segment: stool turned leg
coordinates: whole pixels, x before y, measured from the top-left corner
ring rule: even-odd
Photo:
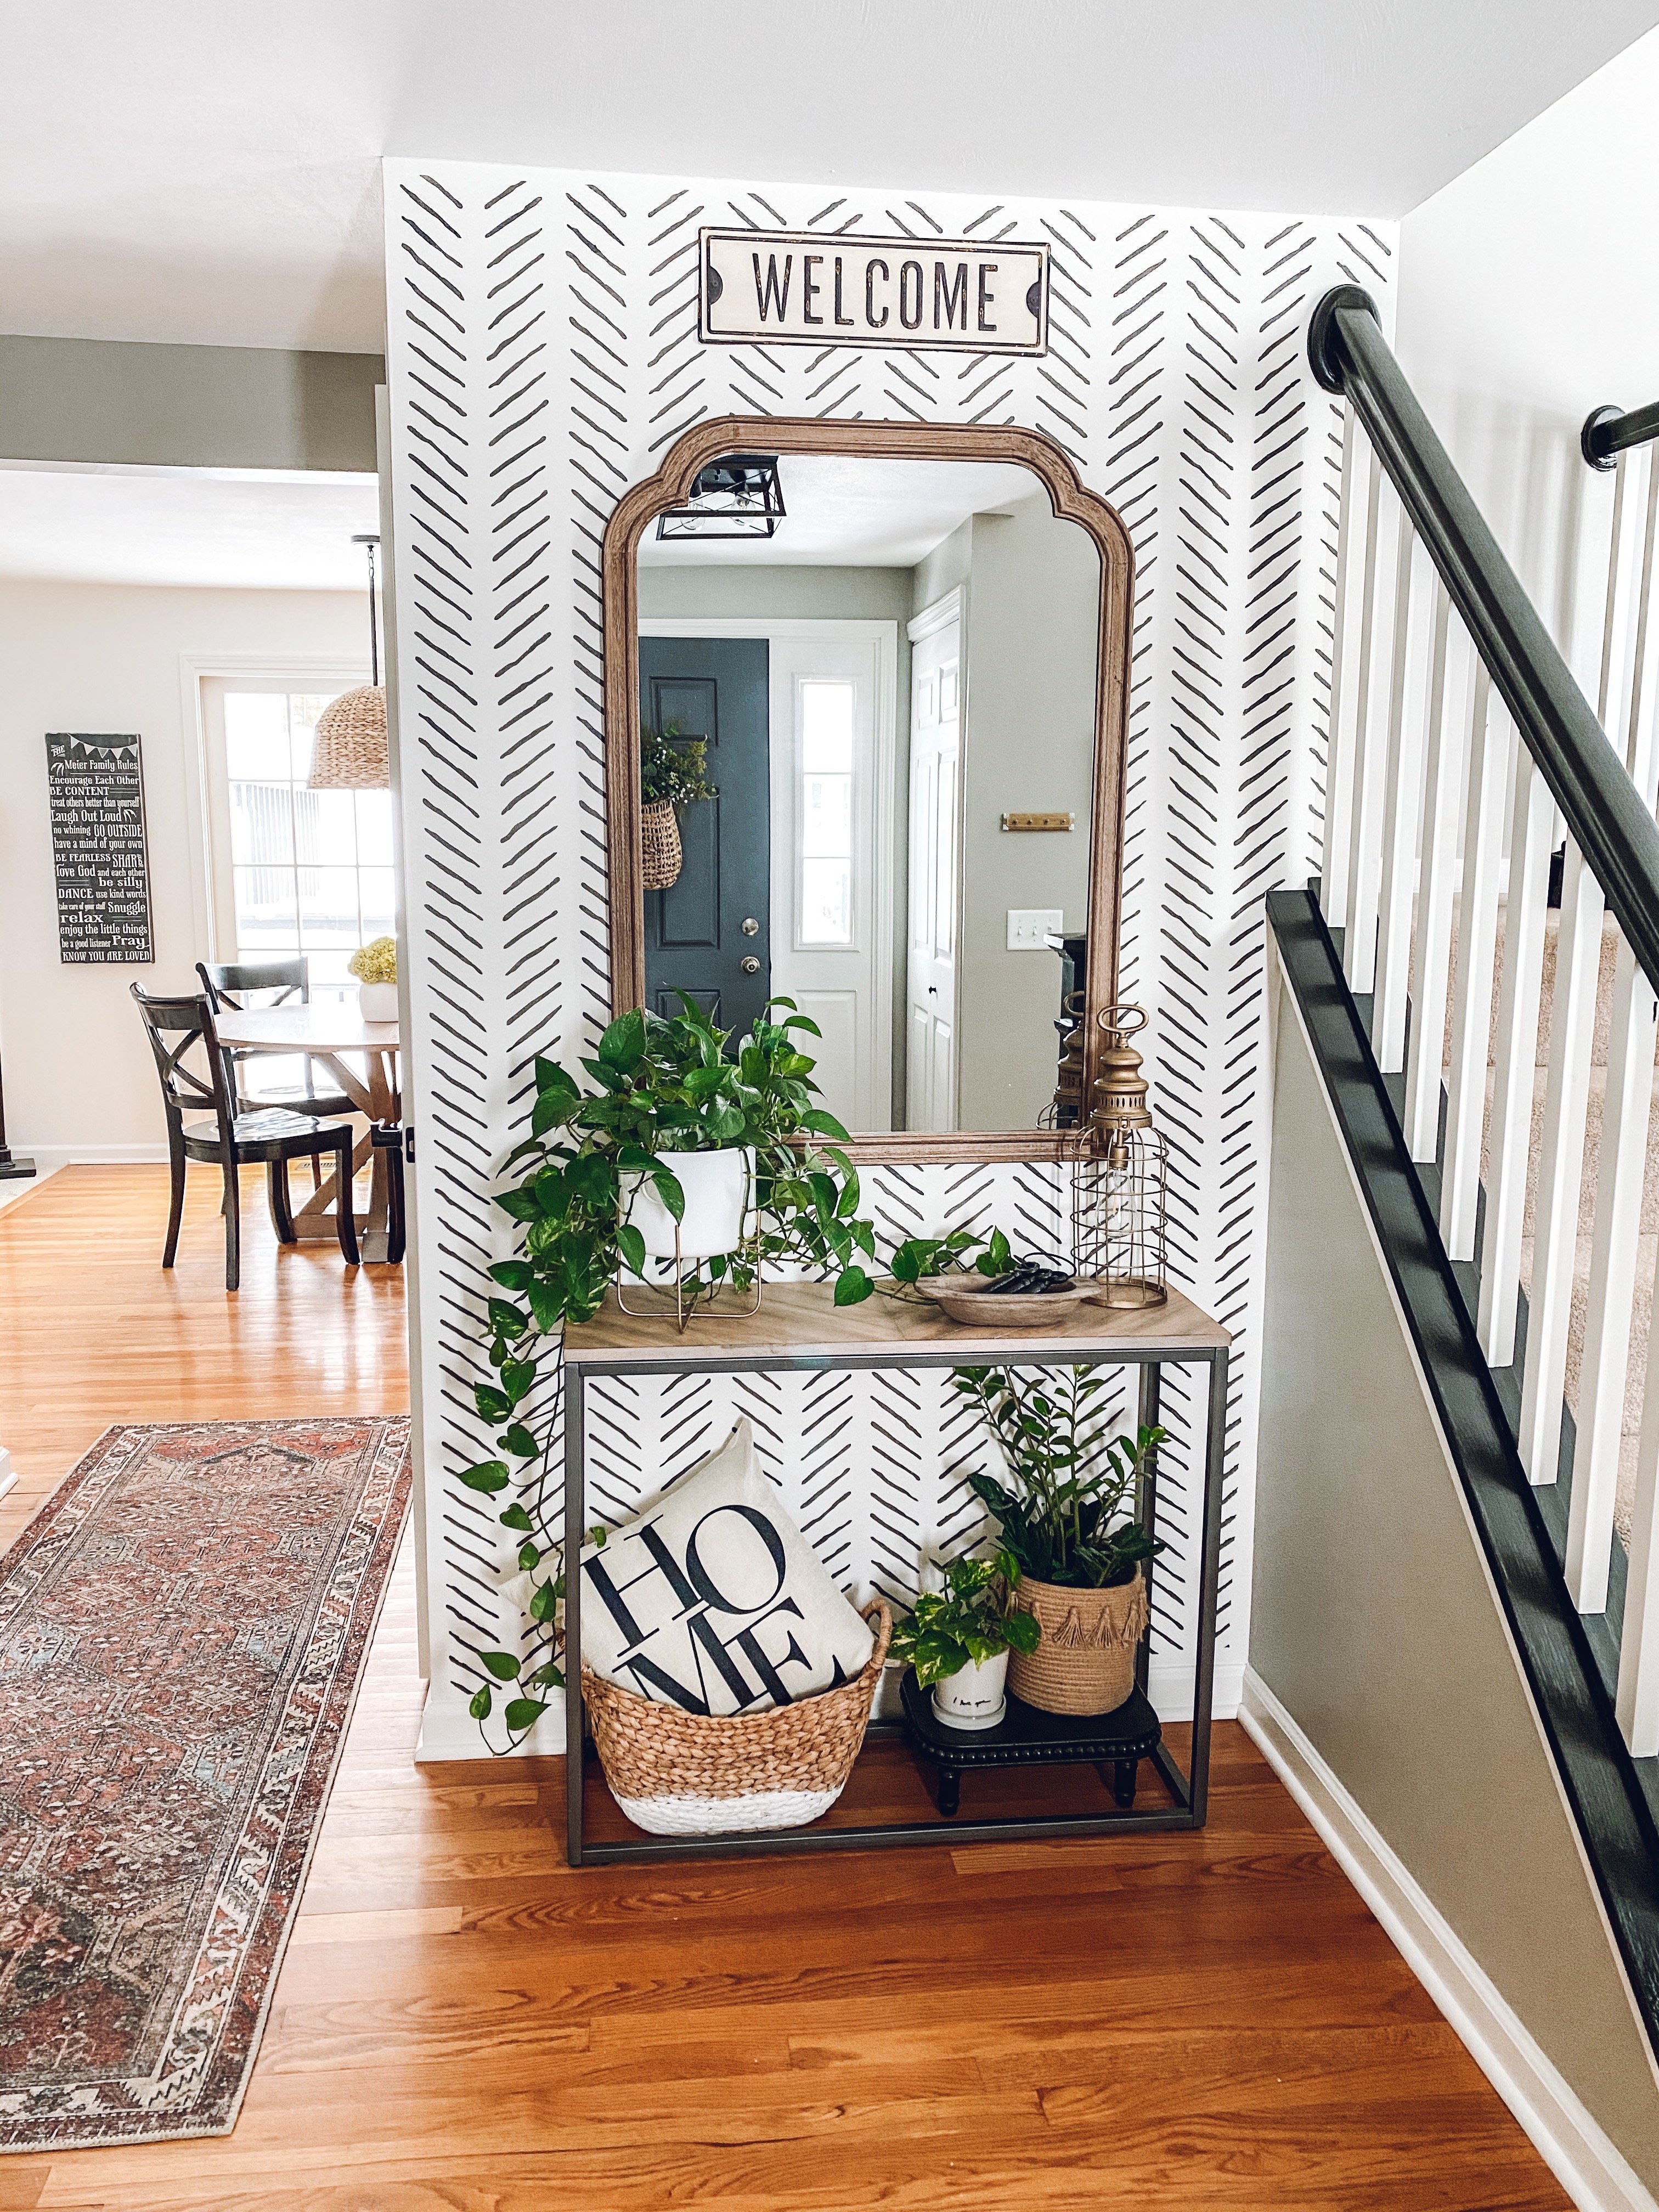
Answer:
[[[961,1777],[958,1771],[941,1766],[939,1771],[937,1800],[939,1814],[945,1818],[954,1817],[959,1810]]]
[[[1137,1785],[1138,1758],[1126,1758],[1114,1761],[1111,1788],[1114,1799],[1119,1808],[1126,1810],[1133,1808]]]

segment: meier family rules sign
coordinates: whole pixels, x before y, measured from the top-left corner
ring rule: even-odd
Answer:
[[[962,240],[857,238],[709,228],[701,232],[700,335],[704,343],[765,342],[1042,356],[1048,350],[1048,248],[1004,240],[982,245]]]
[[[149,965],[154,962],[140,740],[137,735],[47,734],[48,789],[62,963],[68,964]]]

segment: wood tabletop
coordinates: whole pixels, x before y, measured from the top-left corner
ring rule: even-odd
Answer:
[[[1163,1306],[1129,1312],[1090,1304],[1060,1316],[1041,1330],[1014,1330],[955,1324],[933,1307],[921,1308],[879,1294],[859,1306],[836,1308],[828,1283],[765,1283],[759,1310],[750,1316],[699,1312],[682,1335],[675,1330],[671,1309],[661,1320],[624,1316],[617,1306],[613,1290],[592,1322],[566,1328],[563,1342],[566,1364],[599,1371],[642,1364],[665,1368],[770,1363],[867,1364],[878,1360],[937,1364],[1110,1358],[1114,1351],[1132,1360],[1188,1358],[1225,1348],[1231,1340],[1223,1328],[1173,1288]]]
[[[350,1051],[397,1051],[400,1043],[398,1021],[364,1022],[356,996],[344,1002],[297,1004],[249,1011],[224,1010],[216,1023],[221,1043],[244,1049],[287,1053],[305,1050],[324,1053]]]

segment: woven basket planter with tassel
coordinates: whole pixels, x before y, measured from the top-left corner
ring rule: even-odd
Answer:
[[[1007,1686],[1015,1696],[1039,1711],[1088,1717],[1112,1711],[1125,1702],[1133,1687],[1136,1650],[1149,1623],[1149,1599],[1143,1575],[1138,1567],[1131,1582],[1102,1589],[1059,1586],[1025,1576],[1012,1596],[1012,1609],[1035,1613],[1042,1633],[1033,1654],[1011,1650]]]
[[[675,811],[672,803],[665,800],[644,804],[641,809],[642,880],[647,890],[670,888],[678,879],[683,866],[683,848]]]
[[[701,1717],[640,1696],[582,1667],[582,1693],[605,1778],[619,1808],[635,1825],[653,1834],[696,1835],[800,1826],[823,1815],[840,1796],[863,1741],[891,1636],[891,1612],[879,1600],[864,1610],[876,1636],[870,1658],[858,1677],[839,1687],[749,1716]]]

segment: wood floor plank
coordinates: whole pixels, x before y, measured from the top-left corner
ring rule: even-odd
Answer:
[[[388,1598],[239,2127],[226,2138],[0,2160],[0,2212],[1565,2212],[1564,2195],[1255,1749],[1234,1725],[1215,1734],[1211,1825],[1204,1833],[572,1871],[562,1863],[562,1761],[413,1763],[420,1714],[410,1559]],[[244,1291],[227,1300],[219,1272],[220,1224],[205,1178],[193,1185],[178,1270],[159,1270],[165,1173],[120,1167],[67,1170],[0,1218],[0,1428],[24,1480],[0,1508],[0,1538],[14,1533],[106,1425],[123,1421],[399,1410],[406,1398],[399,1270],[346,1270],[325,1246],[276,1249],[250,1177]],[[920,1780],[896,1749],[860,1773],[876,1800],[915,1803]]]

